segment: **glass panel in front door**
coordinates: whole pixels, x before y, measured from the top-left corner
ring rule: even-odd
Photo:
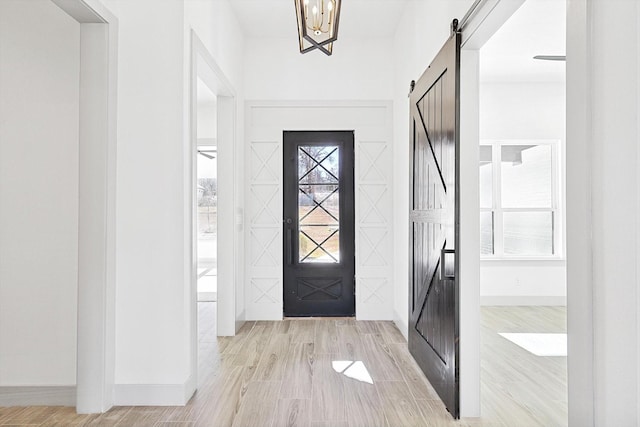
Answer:
[[[299,263],[339,263],[340,257],[340,223],[339,197],[340,189],[339,180],[340,154],[338,146],[298,146],[298,221]]]

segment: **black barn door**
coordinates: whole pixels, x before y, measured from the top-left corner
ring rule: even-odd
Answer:
[[[410,97],[411,120],[410,124],[412,162],[412,194],[410,210],[410,313],[409,346],[411,353],[453,416],[459,418],[458,349],[458,257],[458,206],[459,94],[459,65],[460,35],[455,33],[446,43],[428,68],[416,83]]]
[[[284,316],[353,316],[355,312],[355,231],[354,186],[354,131],[285,131],[283,137],[283,165],[284,235],[283,242]]]

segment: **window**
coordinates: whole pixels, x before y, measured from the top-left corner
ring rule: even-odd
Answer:
[[[488,141],[481,143],[479,168],[481,256],[485,258],[534,257],[554,257],[559,255],[560,230],[559,223],[561,216],[559,211],[558,166],[558,141]]]

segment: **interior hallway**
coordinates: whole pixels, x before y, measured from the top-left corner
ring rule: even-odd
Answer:
[[[215,303],[199,303],[199,390],[186,407],[117,407],[102,415],[76,415],[74,408],[38,407],[16,408],[0,408],[0,425],[77,426],[245,426],[370,427],[435,426],[498,427],[567,426],[566,381],[566,357],[542,357],[533,355],[499,336],[497,332],[565,332],[565,307],[486,307],[482,309],[482,339],[483,419],[452,420],[408,353],[404,338],[391,322],[371,322],[348,319],[298,319],[279,322],[247,322],[236,337],[215,337]]]

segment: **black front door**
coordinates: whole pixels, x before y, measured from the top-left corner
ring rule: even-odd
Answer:
[[[354,131],[285,131],[283,137],[283,169],[284,231],[283,235],[284,285],[284,316],[353,316],[355,311],[355,248],[354,181]]]
[[[410,208],[410,223],[411,257],[409,350],[452,415],[457,418],[459,413],[458,350],[459,343],[458,312],[458,198],[459,102],[459,67],[460,35],[455,32],[446,43],[428,68],[417,82],[410,96],[411,120],[412,184],[412,202]]]

